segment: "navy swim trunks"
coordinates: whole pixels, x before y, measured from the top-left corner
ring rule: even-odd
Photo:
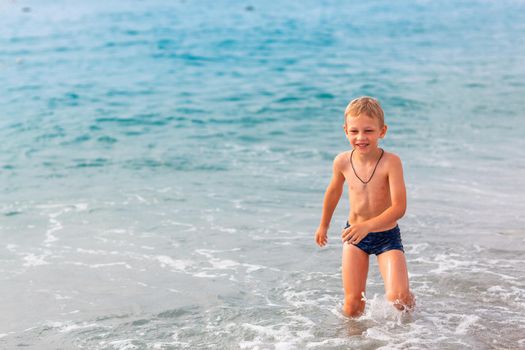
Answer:
[[[368,254],[368,255],[373,254],[378,255],[387,251],[392,250],[399,250],[404,251],[400,234],[399,226],[395,225],[397,226],[387,231],[375,232],[371,232],[360,242],[355,246],[359,248]],[[351,226],[347,221],[345,229]]]

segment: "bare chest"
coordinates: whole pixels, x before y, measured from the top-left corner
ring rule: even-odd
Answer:
[[[373,176],[369,178],[372,171],[368,168],[369,172],[363,171],[363,177],[358,171],[357,176],[354,172],[351,167],[347,167],[343,173],[343,174],[348,185],[350,203],[352,212],[359,213],[366,216],[371,215],[378,211],[380,212],[390,205],[390,195],[387,168],[379,166]]]

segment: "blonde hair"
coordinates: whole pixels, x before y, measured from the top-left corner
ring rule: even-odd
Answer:
[[[384,124],[384,113],[382,108],[378,100],[372,97],[367,96],[363,96],[355,99],[350,102],[347,106],[345,110],[344,117],[346,126],[347,117],[358,117],[364,115],[379,120],[381,128]]]

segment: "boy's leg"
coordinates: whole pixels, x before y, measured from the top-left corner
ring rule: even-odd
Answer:
[[[379,254],[378,259],[379,268],[384,282],[386,296],[389,301],[393,302],[395,307],[400,310],[411,309],[415,306],[415,301],[413,295],[409,289],[409,284],[407,267],[404,253],[400,250],[395,249]]]
[[[369,265],[369,255],[360,249],[353,245],[348,243],[343,243],[342,264],[342,275],[343,285],[345,293],[345,297],[343,309],[343,313],[347,316],[354,317],[359,316],[363,313],[365,306],[365,302],[362,298],[362,293],[364,293],[366,288],[366,282]]]

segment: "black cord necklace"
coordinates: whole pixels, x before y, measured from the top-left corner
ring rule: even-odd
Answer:
[[[377,168],[378,165],[382,157],[383,157],[384,151],[385,150],[381,149],[381,154],[368,181],[363,181],[358,175],[354,167],[352,159],[353,154],[355,150],[354,148],[351,153],[351,154],[350,160],[351,166],[356,177],[365,185],[369,183],[373,177]]]

